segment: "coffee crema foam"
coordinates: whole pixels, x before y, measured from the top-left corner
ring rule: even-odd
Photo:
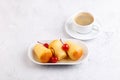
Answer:
[[[89,24],[93,23],[94,19],[92,15],[91,14],[86,12],[81,12],[83,13],[80,13],[74,18],[76,23],[79,25],[86,26],[87,25],[91,25]]]

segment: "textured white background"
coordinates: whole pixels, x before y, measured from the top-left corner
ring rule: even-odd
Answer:
[[[120,46],[120,7],[119,0],[0,0],[0,80],[120,80]],[[63,38],[72,38],[68,35],[67,35],[64,29],[64,24],[67,19],[76,12],[82,10],[89,11],[92,13],[98,18],[102,25],[103,32],[98,38],[88,41],[84,41],[88,47],[89,49],[89,56],[87,60],[82,64],[73,66],[41,66],[33,64],[28,58],[27,55],[27,49],[29,45],[31,42],[39,40]]]

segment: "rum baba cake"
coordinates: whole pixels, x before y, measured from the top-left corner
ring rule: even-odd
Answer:
[[[59,40],[53,40],[51,43],[50,41],[49,48],[53,51],[54,55],[58,57],[58,60],[60,60],[66,57],[67,57],[67,56],[66,52],[62,49],[62,45],[63,45],[61,41]]]
[[[69,48],[67,52],[67,53],[71,60],[77,60],[82,56],[83,52],[82,48],[73,42],[71,41],[66,41],[66,42],[69,46]]]
[[[42,45],[44,44],[36,44],[33,49],[34,53],[40,62],[44,63],[49,62],[50,58],[52,57],[52,53],[50,49],[49,49],[44,46]]]

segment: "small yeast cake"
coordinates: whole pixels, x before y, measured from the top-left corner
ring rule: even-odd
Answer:
[[[54,55],[58,57],[58,60],[60,60],[66,57],[67,57],[67,56],[66,52],[62,49],[62,45],[63,45],[61,41],[59,40],[53,40],[49,45],[49,47],[54,54]]]
[[[52,56],[52,54],[51,50],[43,46],[43,44],[36,44],[33,49],[34,52],[36,56],[39,60],[40,62],[45,63],[49,61]]]
[[[69,57],[70,57],[71,60],[76,60],[80,59],[81,55],[82,57],[83,52],[82,48],[76,44],[71,41],[66,41],[66,42],[69,46],[69,48],[67,52]]]

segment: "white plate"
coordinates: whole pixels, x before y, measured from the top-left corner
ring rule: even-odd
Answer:
[[[99,24],[97,20],[94,24],[97,26],[95,26],[97,29],[98,30],[92,29],[92,31],[86,34],[81,34],[77,32],[76,32],[71,28],[73,27],[72,24],[72,17],[68,19],[65,24],[65,30],[67,34],[74,38],[84,40],[88,40],[96,38],[98,35],[99,37],[99,35],[101,32],[101,27],[100,22]]]
[[[83,41],[72,39],[62,39],[63,42],[67,40],[70,40],[76,43],[83,48],[83,55],[79,60],[75,61],[69,60],[70,61],[64,60],[62,60],[56,63],[42,63],[38,61],[34,58],[33,52],[33,48],[35,45],[36,43],[37,45],[37,41],[31,44],[28,49],[28,56],[31,61],[36,64],[43,65],[73,65],[82,63],[87,57],[88,53],[88,49],[86,45],[84,44],[86,43],[81,42]],[[43,43],[47,43],[45,42],[49,43],[53,40],[44,40],[39,42]]]

